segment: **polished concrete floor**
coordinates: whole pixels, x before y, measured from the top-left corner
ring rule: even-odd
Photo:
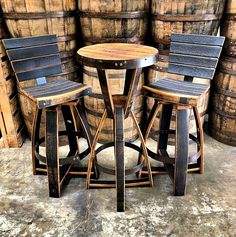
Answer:
[[[0,149],[0,237],[16,236],[73,237],[96,236],[103,237],[110,236],[115,237],[132,236],[183,237],[236,237],[236,148],[224,145],[205,135],[205,175],[188,174],[186,195],[182,197],[172,197],[172,185],[169,178],[165,175],[154,176],[155,187],[151,188],[137,188],[127,189],[126,196],[126,213],[116,213],[116,193],[114,189],[90,190],[85,190],[85,180],[80,178],[73,178],[66,187],[61,198],[55,199],[48,197],[47,182],[47,176],[33,176],[31,170],[30,144],[28,140],[21,149]],[[112,150],[104,153],[100,162],[110,163],[106,159],[112,157]],[[133,156],[128,150],[126,155]],[[127,162],[128,166],[133,162]]]

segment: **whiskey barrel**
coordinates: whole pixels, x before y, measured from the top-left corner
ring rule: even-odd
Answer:
[[[221,142],[229,145],[236,146],[236,58],[230,57],[223,57],[220,62],[219,70],[215,77],[213,81],[213,94],[212,96],[209,117],[209,133],[216,139]]]
[[[99,121],[100,121],[105,107],[103,98],[97,73],[95,68],[88,67],[84,67],[83,80],[85,84],[92,86],[93,90],[93,94],[85,98],[84,99],[85,110],[87,114],[87,118],[91,129],[92,134],[95,134]],[[107,70],[107,73],[109,80],[111,92],[113,94],[122,94],[124,89],[125,75],[125,70]],[[142,121],[143,109],[143,96],[141,96],[141,90],[143,83],[143,76],[141,75],[137,94],[134,96],[136,97],[133,106],[134,112],[140,125]],[[138,133],[135,127],[135,124],[130,115],[124,122],[124,128],[125,140],[130,142],[136,140],[138,136]],[[105,123],[100,135],[99,140],[100,143],[105,143],[113,141],[113,119],[106,119]]]
[[[91,44],[109,42],[120,42],[124,43],[127,42],[140,43],[144,42],[146,34],[147,26],[147,15],[149,7],[149,0],[132,0],[134,1],[120,0],[107,1],[105,0],[89,0],[87,1],[79,1],[78,5],[82,32],[83,38],[86,45]]]
[[[23,0],[19,1],[9,0],[2,0],[1,3],[4,17],[9,31],[12,37],[22,37],[43,35],[52,34],[56,34],[58,38],[59,51],[60,51],[62,62],[63,73],[53,77],[49,77],[48,81],[57,79],[58,77],[73,80],[78,80],[77,66],[76,61],[76,21],[77,11],[76,0],[63,0],[59,1],[51,0]],[[33,116],[35,109],[30,101],[21,95],[19,97],[21,108],[29,135],[31,135]],[[63,120],[60,115],[59,119],[60,121],[60,127],[63,127]],[[44,135],[44,125],[42,124],[41,134]],[[28,82],[24,84],[26,86]]]
[[[181,33],[215,35],[217,34],[220,22],[224,8],[225,0],[180,0],[176,1],[162,0],[153,0],[151,8],[152,20],[152,33],[153,39],[157,46],[159,50],[164,51],[169,49],[170,41],[170,36],[172,32]]]
[[[9,38],[9,33],[6,26],[4,21],[2,12],[1,11],[1,7],[0,10],[0,56],[1,58],[6,55],[6,53],[4,47],[2,43],[2,39]]]
[[[220,32],[221,35],[226,37],[226,38],[224,46],[224,54],[228,55],[229,56],[236,56],[236,30],[235,32],[236,24],[236,2],[233,0],[229,0],[227,1],[226,2],[225,13],[223,18],[221,27]]]
[[[90,0],[86,1],[79,1],[78,5],[82,35],[85,45],[89,45],[99,43],[115,42],[126,43],[144,43],[147,30],[147,17],[149,6],[149,0],[132,0],[134,1],[119,0],[109,1],[109,3],[105,0]],[[100,121],[102,112],[104,109],[104,104],[101,93],[100,86],[96,69],[88,67],[84,67],[83,82],[93,87],[93,95],[84,98],[84,102],[88,120],[92,133],[94,134]],[[123,93],[125,76],[125,70],[108,70],[109,81],[113,94]],[[138,134],[134,123],[129,116],[125,121],[124,128],[126,141],[134,141],[138,136]],[[113,125],[111,119],[106,119],[99,141],[101,143],[113,141]],[[138,120],[141,124],[143,113],[143,98],[139,90],[134,103],[133,109]],[[139,89],[141,89],[144,79],[143,74],[139,84]]]

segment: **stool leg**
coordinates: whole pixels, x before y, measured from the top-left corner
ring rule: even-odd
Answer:
[[[171,118],[172,115],[173,105],[169,104],[163,104],[162,112],[160,122],[160,132],[158,144],[158,150],[162,149],[166,149],[167,148],[168,140],[168,131],[170,126]]]
[[[94,158],[95,156],[95,150],[98,139],[106,118],[107,118],[107,113],[106,108],[103,113],[102,117],[99,123],[98,128],[94,137],[89,158],[88,165],[87,175],[86,184],[87,189],[89,189],[90,185],[91,172]]]
[[[176,196],[180,196],[184,195],[185,191],[186,183],[186,178],[188,165],[187,161],[188,157],[188,153],[189,133],[189,109],[178,109],[177,107],[176,116],[176,134],[175,155],[175,161],[174,182],[174,195]]]
[[[58,107],[51,107],[46,109],[46,147],[47,169],[48,176],[49,190],[49,196],[52,197],[60,197],[60,169],[59,165],[58,148]]]
[[[90,149],[90,153],[91,151],[92,144],[93,140],[93,137],[90,130],[89,125],[87,121],[87,119],[84,111],[79,104],[74,108],[78,115],[79,120],[83,130],[85,136],[87,140],[88,145]],[[96,166],[96,155],[94,159],[95,161],[92,165],[92,169],[93,169],[95,173],[94,175],[97,180],[99,176],[99,172]]]
[[[32,133],[31,137],[32,147],[32,162],[33,174],[36,175],[37,173],[37,169],[39,165],[39,161],[36,157],[35,155],[35,151],[39,152],[39,146],[37,149],[35,146],[37,141],[38,142],[40,138],[40,126],[42,114],[42,110],[37,108],[36,109],[36,110],[33,122]]]
[[[138,131],[140,139],[141,139],[141,146],[143,150],[144,154],[144,157],[146,162],[148,174],[149,177],[150,187],[153,187],[153,180],[152,176],[151,169],[150,161],[148,157],[148,153],[147,151],[145,142],[141,131],[137,120],[136,119],[134,114],[132,110],[131,109],[131,114],[136,126],[137,131]]]
[[[115,145],[114,150],[115,148],[116,172],[116,179],[117,199],[117,211],[120,212],[124,212],[125,208],[125,174],[124,153],[124,144],[125,146],[124,137],[124,109],[121,107],[115,107],[114,131],[114,141]]]
[[[203,130],[200,117],[197,107],[193,107],[194,114],[196,122],[197,132],[197,138],[200,144],[200,147],[198,147],[198,152],[200,149],[200,156],[197,162],[198,162],[198,163],[200,170],[200,174],[203,174],[204,172],[204,147],[203,134]]]
[[[160,107],[160,105],[156,99],[155,102],[149,115],[147,122],[143,131],[144,137],[144,142],[146,147],[146,142],[148,138],[151,131],[151,129],[154,123],[158,112]],[[138,164],[143,163],[144,159],[143,155],[139,153]],[[138,178],[140,178],[142,173],[141,169],[138,173]]]
[[[72,110],[71,106],[63,106],[62,104],[61,109],[63,116],[67,132],[68,131],[75,131],[76,129],[75,121],[73,117]],[[69,134],[68,136],[68,140],[70,149],[70,155],[75,155],[79,148],[79,145],[77,141],[77,137]]]

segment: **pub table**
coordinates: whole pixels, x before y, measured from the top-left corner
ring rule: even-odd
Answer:
[[[113,187],[117,189],[117,211],[125,211],[125,187],[147,186],[152,187],[153,183],[150,164],[143,136],[136,118],[132,109],[132,105],[134,100],[142,68],[150,66],[157,62],[158,50],[152,47],[142,45],[123,43],[103,43],[84,47],[78,50],[78,62],[84,66],[87,66],[96,68],[98,75],[105,106],[103,114],[94,137],[89,158],[86,185],[87,189],[92,188],[108,188]],[[125,170],[124,157],[124,147],[126,146],[135,150],[142,154],[147,167],[148,173],[147,177],[130,180],[126,180],[125,176],[136,173],[141,170],[143,166],[143,162],[134,167]],[[106,72],[106,69],[126,69],[125,80],[123,94],[111,94],[109,79]],[[131,114],[138,132],[141,143],[141,147],[125,141],[124,134],[124,120]],[[109,118],[113,120],[113,125],[114,141],[100,146],[99,148],[95,149],[99,136],[106,118]],[[96,155],[103,150],[114,145],[115,165],[115,169],[112,169],[102,166],[97,162]],[[91,180],[91,169],[94,160],[99,170],[111,175],[115,175],[115,180]]]

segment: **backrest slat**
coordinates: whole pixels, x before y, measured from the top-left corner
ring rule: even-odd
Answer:
[[[192,66],[190,65],[186,65],[170,63],[169,66],[169,70],[171,71],[175,71],[175,74],[188,75],[194,77],[198,77],[203,78],[210,79],[214,76],[215,70],[216,69],[209,69],[201,67]]]
[[[39,68],[45,67],[50,65],[52,66],[56,65],[60,65],[61,63],[59,56],[59,54],[55,54],[57,55],[50,55],[46,57],[38,57],[35,61],[35,58],[31,58],[24,60],[16,61],[12,61],[12,64],[15,72],[18,73],[32,70],[36,70]]]
[[[57,44],[51,44],[49,45],[37,46],[33,47],[21,48],[8,50],[8,55],[10,60],[18,60],[23,59],[34,58],[43,56],[47,57],[46,56],[54,54],[59,54],[58,48]]]
[[[61,69],[61,65],[54,65],[52,66],[45,67],[43,68],[39,68],[35,70],[31,71],[28,71],[17,73],[18,80],[21,81],[31,80],[33,78],[45,77],[45,75],[52,75],[57,74],[60,69]]]
[[[209,45],[216,46],[220,46],[222,47],[224,43],[224,37],[218,37],[205,35],[187,34],[172,34],[171,39],[171,41],[175,42],[179,42],[193,44]]]
[[[170,55],[169,62],[174,63],[175,63],[179,64],[180,62],[187,65],[190,65],[204,67],[216,68],[218,61],[218,59],[216,58],[197,57],[196,56],[176,54],[174,53],[170,53]]]
[[[225,38],[221,37],[201,35],[187,34],[177,34],[173,33],[171,37],[171,42],[169,58],[169,63],[168,72],[170,73],[182,75],[190,77],[195,77],[208,79],[212,79],[214,75],[222,49]]]
[[[7,54],[11,62],[14,71],[19,82],[29,80],[36,79],[40,77],[46,77],[52,75],[58,74],[62,72],[60,55],[57,43],[57,39],[56,35],[47,35],[49,36],[26,37],[22,38],[4,39],[3,43],[6,49]]]
[[[48,44],[53,44],[57,43],[57,39],[56,35],[48,35],[44,36],[27,37],[23,37],[18,39],[14,38],[5,40],[4,43],[5,48],[9,50],[9,49],[13,49],[20,48],[36,46]]]
[[[220,48],[219,46],[215,46],[201,45],[184,43],[176,42],[171,43],[170,52],[175,53],[190,55],[208,57],[213,57],[218,58],[220,55]]]

